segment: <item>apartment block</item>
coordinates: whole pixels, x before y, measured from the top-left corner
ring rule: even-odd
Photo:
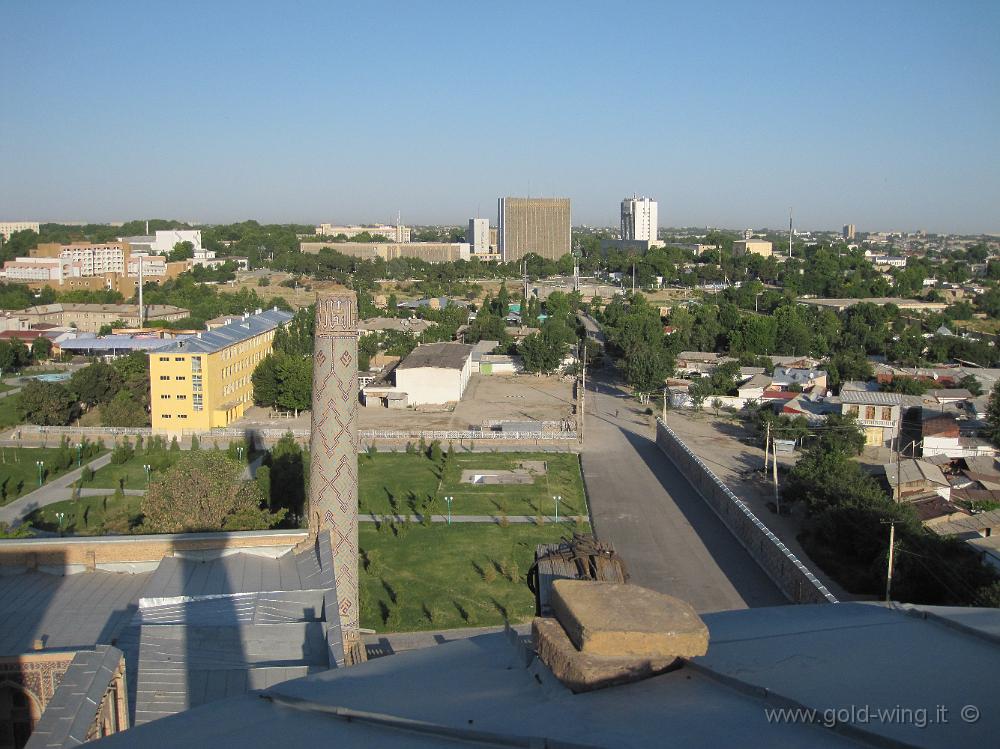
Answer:
[[[652,244],[657,243],[658,235],[658,203],[651,198],[643,197],[638,197],[634,196],[621,201],[621,239],[627,241],[642,241]]]
[[[29,230],[39,233],[40,226],[38,222],[16,221],[0,221],[0,235],[2,235],[4,240],[9,239],[12,234],[20,231]]]
[[[499,250],[504,262],[515,262],[531,252],[548,259],[555,260],[571,252],[571,208],[569,198],[531,198],[503,197],[498,200],[498,226]]]
[[[203,430],[227,426],[242,416],[253,400],[252,375],[259,362],[271,352],[275,331],[292,319],[293,314],[275,309],[245,315],[225,325],[184,339],[150,353],[150,383],[153,432],[178,434],[188,430]]]
[[[342,235],[349,240],[363,233],[382,236],[391,242],[403,243],[411,241],[411,228],[400,225],[356,225],[344,226],[325,223],[316,227],[315,232],[317,236],[327,236],[334,237]]]
[[[29,253],[32,258],[60,258],[70,263],[78,263],[81,276],[92,276],[110,273],[124,274],[131,246],[125,242],[95,243],[84,242],[65,245],[54,243],[43,243]]]
[[[490,249],[490,234],[489,219],[479,218],[470,218],[466,239],[469,244],[473,254],[482,254],[489,253]]]
[[[470,245],[466,243],[416,242],[384,243],[378,242],[300,242],[300,252],[315,254],[326,248],[350,256],[369,260],[374,259],[391,260],[397,258],[410,258],[423,260],[430,263],[447,262],[470,259]]]

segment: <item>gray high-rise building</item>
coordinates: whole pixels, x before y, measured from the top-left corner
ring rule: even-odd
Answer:
[[[856,235],[856,228],[854,224],[847,224],[843,226],[842,233],[842,239],[849,241],[854,240]]]
[[[499,250],[504,262],[517,261],[527,254],[534,253],[548,259],[555,260],[571,252],[571,219],[570,200],[566,198],[529,198],[503,197],[498,200],[498,228]]]

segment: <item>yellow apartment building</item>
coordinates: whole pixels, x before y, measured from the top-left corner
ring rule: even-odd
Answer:
[[[229,324],[179,340],[169,346],[150,352],[150,382],[152,426],[155,433],[179,434],[187,430],[204,430],[227,426],[242,416],[253,400],[252,375],[257,365],[271,350],[276,329],[291,320],[293,314],[275,309],[236,317]]]

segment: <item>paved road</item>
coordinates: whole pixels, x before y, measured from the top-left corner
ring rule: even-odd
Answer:
[[[95,471],[111,462],[111,452],[99,457],[82,467],[65,474],[47,483],[41,487],[0,508],[0,522],[7,523],[13,527],[20,525],[22,519],[36,509],[69,499],[72,493],[71,485],[80,479],[84,468],[89,467]],[[109,494],[114,491],[106,489],[98,492],[98,494]],[[85,494],[90,490],[84,490]]]
[[[788,603],[786,599],[651,439],[650,419],[599,371],[588,382],[586,436],[581,458],[596,536],[611,542],[623,556],[634,583],[684,599],[700,613]]]

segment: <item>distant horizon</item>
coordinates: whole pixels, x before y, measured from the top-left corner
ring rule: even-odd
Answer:
[[[182,223],[194,227],[206,227],[235,224],[253,220],[262,225],[296,225],[317,227],[323,223],[338,226],[358,226],[395,225],[395,221],[340,221],[326,220],[314,222],[308,221],[273,221],[252,217],[241,218],[230,221],[205,221],[157,216],[148,218],[133,218],[122,220],[67,220],[0,217],[0,222],[10,221],[37,222],[41,225],[48,224],[67,226],[97,225],[114,227],[137,221],[164,221]],[[772,227],[748,225],[732,226],[683,224],[677,225],[660,225],[657,230],[678,231],[688,229],[739,233],[749,228],[755,232],[780,233],[787,235],[787,226]],[[1000,232],[980,231],[957,231],[943,232],[920,228],[863,228],[855,225],[857,234],[895,233],[913,234],[924,231],[927,235],[948,236],[977,236],[1000,237]],[[471,216],[464,220],[439,222],[409,221],[402,220],[401,225],[408,227],[466,227]],[[841,233],[844,223],[834,228],[792,226],[795,233]],[[618,224],[595,224],[572,222],[572,229],[588,228],[597,230],[606,229],[613,230],[619,228]],[[490,228],[496,228],[496,222],[491,218]]]
[[[283,224],[341,220],[394,221],[398,210],[409,225],[458,225],[474,215],[495,218],[499,195],[569,196],[576,225],[615,226],[621,198],[636,193],[656,197],[662,223],[702,226],[786,225],[790,205],[802,227],[914,227],[938,234],[998,234],[1000,197],[1000,3],[975,0],[950,5],[914,0],[817,5],[781,0],[752,5],[726,0],[699,4],[634,0],[623,23],[620,8],[592,2],[514,0],[501,6],[434,0],[340,5],[308,0],[281,7],[259,0],[143,4],[110,0],[100,3],[7,3],[0,11],[0,68],[7,70],[0,141],[5,145],[0,179],[0,213],[7,215],[115,218],[156,212],[227,224],[247,215],[271,216]]]

